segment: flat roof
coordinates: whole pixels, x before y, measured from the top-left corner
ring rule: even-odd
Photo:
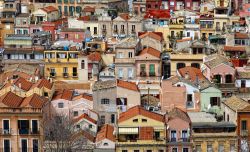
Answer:
[[[190,118],[190,119],[192,123],[197,123],[195,122],[199,123],[203,123],[201,122],[206,123],[217,122],[217,121],[213,114],[208,113],[204,112],[189,112],[187,113]]]

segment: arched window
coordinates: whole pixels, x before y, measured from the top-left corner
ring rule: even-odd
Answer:
[[[214,82],[217,83],[221,83],[221,75],[217,74],[218,75],[214,75]]]
[[[200,69],[200,64],[198,63],[191,63],[191,67],[197,68]]]
[[[184,68],[186,66],[185,63],[177,63],[177,69]]]

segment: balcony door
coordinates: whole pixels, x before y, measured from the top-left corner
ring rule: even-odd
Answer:
[[[28,152],[28,143],[27,139],[21,139],[21,152]]]
[[[28,134],[29,132],[29,120],[18,120],[18,124],[19,134]]]
[[[9,120],[3,120],[3,133],[5,134],[10,132],[10,124]]]
[[[32,133],[36,133],[34,134],[38,133],[38,120],[32,120]]]
[[[11,150],[10,145],[10,140],[8,139],[4,139],[3,143],[4,145],[2,146],[4,146],[3,150],[4,148],[3,152],[10,152],[10,148]]]

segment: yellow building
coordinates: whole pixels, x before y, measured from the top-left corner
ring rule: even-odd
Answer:
[[[57,81],[58,80],[78,80],[78,56],[79,52],[77,51],[68,51],[56,50],[52,50],[50,51],[46,51],[44,52],[45,62],[45,72],[44,70],[45,77],[49,77],[52,78]]]
[[[213,15],[203,14],[205,15],[201,15],[200,18],[200,32],[201,36],[200,37],[202,38],[206,38],[207,40],[207,38],[215,33],[214,19],[214,15]]]
[[[215,7],[229,7],[229,0],[216,0],[214,1],[215,3]]]
[[[226,122],[224,121],[220,122],[216,121],[215,117],[211,114],[202,112],[196,113],[198,112],[189,112],[188,114],[192,122],[192,127],[191,136],[193,144],[193,149],[197,152],[215,152],[219,151],[232,152],[230,151],[236,152],[238,148],[238,143],[236,131],[236,125],[232,122]]]
[[[174,36],[178,38],[179,36],[180,38],[183,37],[184,25],[184,19],[183,17],[179,17],[177,18],[171,18],[169,28],[170,33],[169,33],[170,35],[168,36],[174,37]]]
[[[165,152],[166,150],[166,133],[164,120],[164,116],[156,113],[150,112],[146,110],[139,106],[135,106],[120,114],[118,121],[118,126],[116,146],[116,151],[119,152],[133,152],[137,151],[144,152],[142,151],[161,152]]]

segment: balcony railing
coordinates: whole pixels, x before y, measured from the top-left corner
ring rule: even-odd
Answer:
[[[20,135],[28,135],[30,133],[29,129],[25,128],[27,129],[19,129],[18,131]]]
[[[37,129],[31,129],[30,132],[30,134],[35,135],[39,135],[40,133],[41,132]]]
[[[63,73],[63,77],[67,78],[69,74],[67,73]]]
[[[240,135],[244,137],[248,136],[248,130],[241,130],[240,133]]]
[[[1,128],[0,130],[0,134],[3,135],[11,135],[12,131],[12,129],[8,128],[10,129],[5,129]]]
[[[56,73],[50,73],[50,77],[56,77]]]

